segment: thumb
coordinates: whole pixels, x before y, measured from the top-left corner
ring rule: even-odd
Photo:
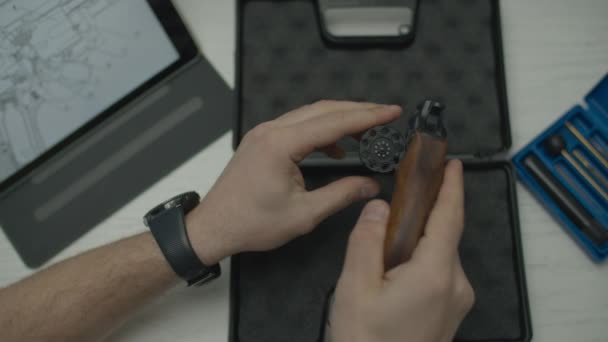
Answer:
[[[305,194],[307,205],[302,207],[314,215],[317,224],[329,216],[357,201],[370,198],[376,196],[379,192],[379,186],[373,179],[366,177],[360,177],[354,176],[340,179],[325,186]]]
[[[350,236],[342,274],[342,278],[346,281],[353,284],[366,287],[379,285],[383,279],[384,273],[384,260],[383,255],[385,234],[390,210],[388,204],[382,200],[373,200],[365,206]]]

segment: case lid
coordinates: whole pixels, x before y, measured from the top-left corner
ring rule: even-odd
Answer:
[[[449,143],[449,154],[460,158],[490,156],[508,149],[511,144],[511,138],[506,97],[498,6],[495,1],[481,1],[464,4],[452,1],[420,1],[415,40],[411,45],[398,48],[393,45],[353,47],[350,43],[342,45],[327,42],[323,37],[315,1],[277,1],[239,0],[239,35],[237,61],[237,99],[238,103],[235,142],[255,126],[296,108],[321,99],[366,101],[403,105],[404,115],[392,125],[397,129],[406,130],[408,117],[413,114],[418,103],[428,97],[446,104],[445,117]],[[347,158],[336,163],[358,162],[359,143],[352,138],[340,142],[347,152]],[[336,162],[317,152],[306,165],[329,165]]]
[[[608,116],[608,74],[606,74],[594,88],[589,92],[585,98],[585,100],[591,108],[595,109]]]

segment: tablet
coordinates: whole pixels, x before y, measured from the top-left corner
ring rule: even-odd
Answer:
[[[0,191],[16,183],[35,168],[114,113],[122,106],[198,55],[197,50],[174,7],[167,0],[44,0],[0,0]]]

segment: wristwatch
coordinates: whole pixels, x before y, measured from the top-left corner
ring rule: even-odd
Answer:
[[[155,207],[144,216],[144,223],[149,229],[167,261],[176,274],[188,282],[188,286],[199,286],[220,276],[222,271],[218,263],[210,266],[203,264],[194,251],[188,238],[185,221],[185,215],[197,206],[200,201],[200,196],[195,192],[188,192],[172,198]]]

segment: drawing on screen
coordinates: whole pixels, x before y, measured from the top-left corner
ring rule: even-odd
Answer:
[[[128,48],[142,33],[138,30],[128,26],[112,25],[99,19],[108,11],[119,4],[122,0],[0,0],[0,180],[36,157],[43,151],[63,137],[59,128],[53,128],[58,134],[45,133],[51,115],[73,111],[82,111],[82,108],[73,108],[75,99],[81,104],[86,101],[95,102],[97,88],[103,81],[104,74],[113,68],[114,63],[128,57]]]

